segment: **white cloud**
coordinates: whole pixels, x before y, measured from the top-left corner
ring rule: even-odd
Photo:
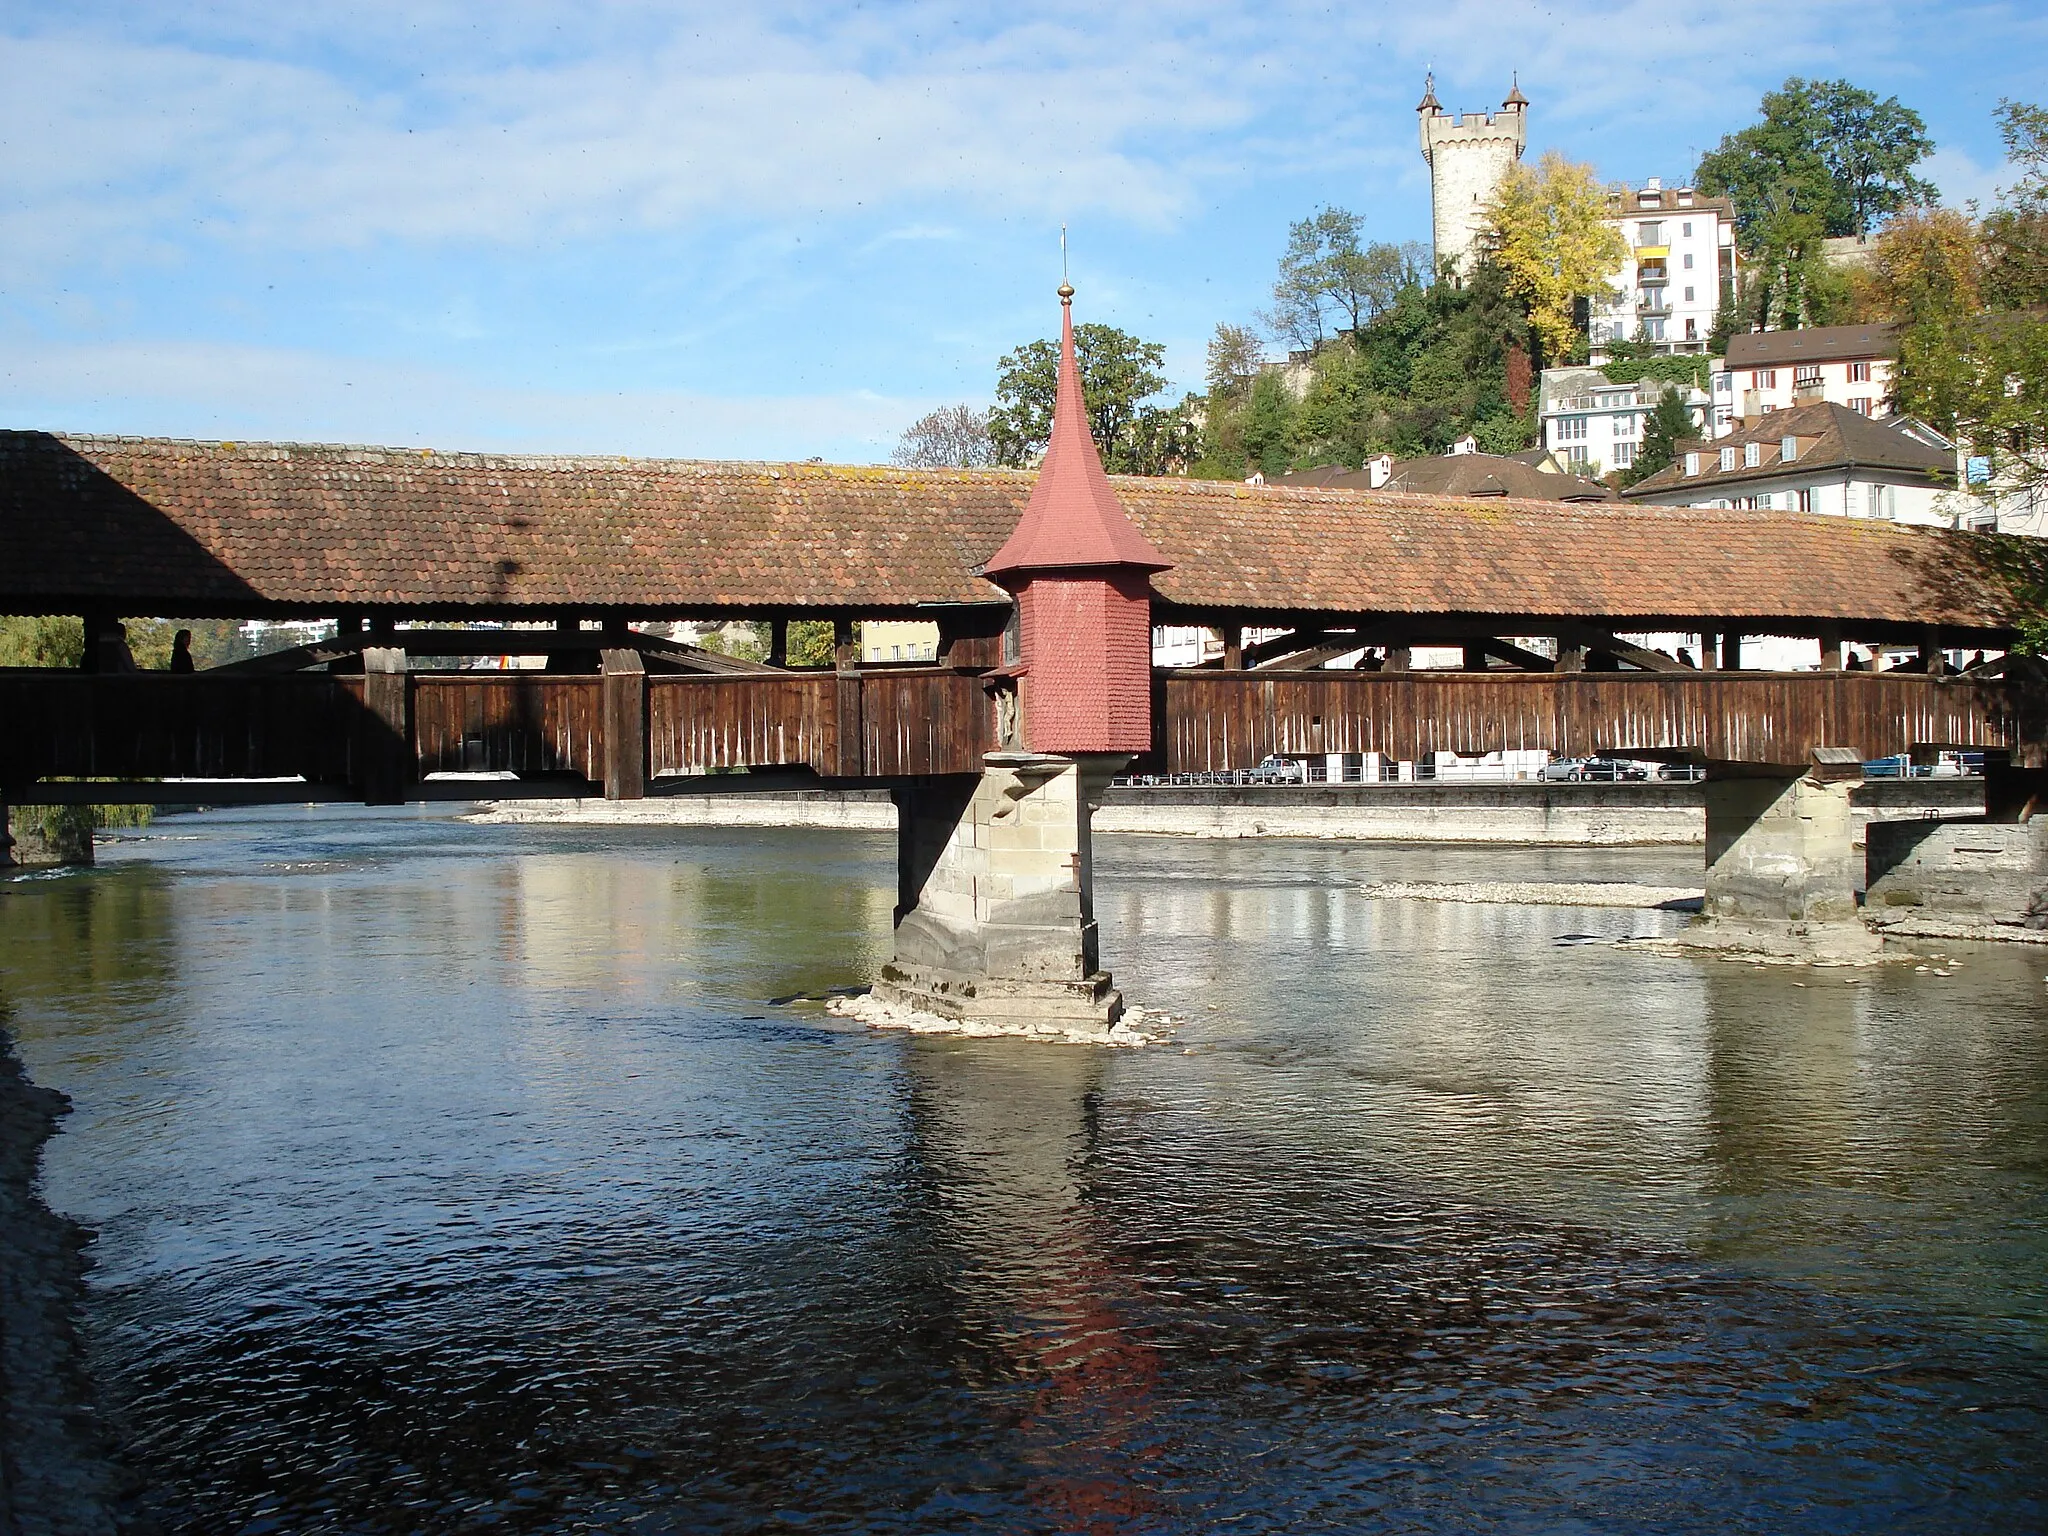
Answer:
[[[135,243],[205,231],[234,239],[329,249],[377,241],[500,242],[571,238],[725,218],[804,218],[905,200],[1053,213],[1109,209],[1140,222],[1169,220],[1186,205],[1183,180],[1146,145],[1229,126],[1250,110],[1219,61],[1157,36],[1132,53],[1049,23],[892,55],[863,55],[858,35],[802,36],[729,11],[687,23],[638,48],[538,62],[508,62],[434,50],[425,69],[405,81],[310,56],[270,57],[170,40],[134,44],[89,30],[0,40],[0,143],[5,153],[5,238],[11,248],[55,258],[120,237]]]
[[[884,459],[902,429],[936,402],[892,399],[869,393],[748,397],[658,390],[580,391],[487,381],[421,365],[344,359],[312,352],[195,342],[68,343],[10,340],[0,370],[0,418],[15,428],[236,440],[345,441],[455,449],[790,460],[821,456],[837,463]]]

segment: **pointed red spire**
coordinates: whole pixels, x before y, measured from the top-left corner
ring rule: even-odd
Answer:
[[[1030,498],[1015,530],[984,568],[991,578],[1015,573],[1112,566],[1153,571],[1168,569],[1169,563],[1127,517],[1110,486],[1090,430],[1078,376],[1071,310],[1073,287],[1063,282],[1059,290],[1062,306],[1062,336],[1055,411],[1049,444]]]

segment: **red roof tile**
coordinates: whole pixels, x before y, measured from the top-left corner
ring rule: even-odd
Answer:
[[[459,454],[325,445],[214,444],[0,432],[0,611],[73,611],[94,602],[130,615],[257,615],[382,606],[437,613],[615,609],[646,616],[823,607],[872,613],[1005,599],[978,571],[1015,527],[1035,485],[1028,473]],[[1232,610],[1240,614],[1466,614],[1684,620],[1837,620],[1991,628],[2001,623],[1995,601],[1955,573],[1968,536],[1792,513],[1545,503],[1117,477],[1107,482],[1139,531],[1172,567],[1153,578],[1166,613]]]
[[[1054,418],[1048,448],[1020,521],[985,568],[991,577],[1037,570],[1122,566],[1158,572],[1169,564],[1129,521],[1110,486],[1090,430],[1076,366],[1071,303],[1073,289],[1061,285],[1062,329]]]

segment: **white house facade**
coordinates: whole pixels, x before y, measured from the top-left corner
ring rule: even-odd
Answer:
[[[1587,321],[1594,360],[1606,357],[1606,347],[1616,341],[1644,341],[1662,353],[1705,354],[1726,283],[1732,285],[1737,260],[1732,204],[1724,198],[1699,195],[1690,186],[1668,189],[1655,177],[1639,188],[1623,188],[1609,195],[1609,221],[1619,227],[1629,250],[1621,267],[1593,302]]]
[[[1699,430],[1707,431],[1711,402],[1707,392],[1688,386],[1651,380],[1616,385],[1597,367],[1545,369],[1539,385],[1539,415],[1543,446],[1573,473],[1597,477],[1633,466],[1643,440],[1645,422],[1665,391],[1680,391]]]

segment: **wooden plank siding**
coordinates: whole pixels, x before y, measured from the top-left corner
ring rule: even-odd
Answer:
[[[979,676],[963,673],[902,671],[867,674],[861,680],[862,770],[871,777],[901,777],[980,771],[982,756],[995,748],[995,707]]]
[[[648,730],[649,776],[702,774],[718,768],[804,766],[829,775],[838,772],[838,686],[833,673],[768,676],[653,676],[648,679]]]
[[[1815,746],[1850,746],[1867,759],[1922,747],[2019,748],[2014,685],[1902,674],[1164,672],[1155,678],[1156,757],[1173,773],[1252,767],[1269,755],[1379,752],[1395,759],[1540,748],[1562,755],[1683,752],[1723,762],[1804,763]],[[430,774],[463,771],[569,774],[600,784],[606,768],[606,678],[538,673],[231,676],[0,671],[0,790],[21,799],[39,778],[289,778],[372,787],[381,796]],[[976,771],[995,742],[994,707],[981,677],[948,669],[901,669],[854,673],[646,676],[645,782],[730,768],[805,767],[829,779],[887,779]],[[381,712],[365,708],[366,680],[397,691]],[[625,771],[618,792],[636,791]]]
[[[1565,757],[1610,752],[1690,752],[1712,761],[1803,763],[1816,746],[1849,746],[1872,758],[1925,746],[2001,748],[2013,740],[2008,685],[1894,673],[1718,674],[1582,673],[1578,674],[1354,673],[1164,673],[1155,689],[1155,727],[1167,772],[1206,772],[1252,767],[1268,756],[1377,752],[1396,760],[1421,760],[1440,750],[1473,756],[1495,751],[1544,749]]]
[[[40,778],[304,778],[312,782],[348,782],[354,776],[358,721],[363,717],[362,679],[293,676],[217,678],[201,673],[89,676],[75,672],[0,671],[0,791],[26,785]]]
[[[569,676],[532,672],[411,674],[415,778],[438,772],[481,771],[530,773],[571,772],[597,783],[603,779],[603,679],[595,676]]]

